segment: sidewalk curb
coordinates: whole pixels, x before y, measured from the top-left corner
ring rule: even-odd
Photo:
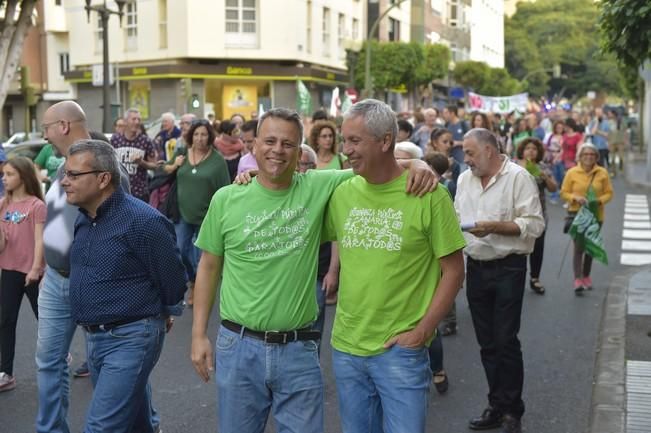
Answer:
[[[637,268],[615,278],[609,288],[605,300],[601,319],[594,373],[594,377],[589,428],[588,433],[625,433],[625,426],[626,397],[625,392],[625,359],[627,292],[629,281],[633,274],[641,270]]]

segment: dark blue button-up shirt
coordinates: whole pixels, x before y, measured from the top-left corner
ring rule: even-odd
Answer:
[[[75,224],[75,235],[71,251],[70,296],[72,315],[75,322],[82,325],[105,324],[114,322],[168,314],[183,298],[186,287],[186,274],[176,244],[175,232],[172,223],[155,209],[119,189],[97,208],[96,218],[91,218],[82,208]]]

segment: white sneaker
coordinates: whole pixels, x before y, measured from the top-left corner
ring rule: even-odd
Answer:
[[[16,381],[14,377],[7,374],[3,372],[0,372],[0,392],[8,391],[14,389],[16,386]]]

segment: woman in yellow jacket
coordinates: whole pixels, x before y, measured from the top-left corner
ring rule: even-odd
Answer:
[[[580,148],[577,154],[578,164],[567,172],[561,187],[561,196],[568,204],[568,213],[574,214],[584,205],[589,204],[586,197],[590,184],[594,189],[598,204],[598,211],[596,216],[601,226],[604,220],[604,205],[612,199],[613,191],[609,175],[606,169],[598,165],[599,153],[596,147],[590,143],[584,143]],[[573,268],[574,274],[574,289],[576,294],[580,294],[584,289],[592,290],[592,281],[590,276],[592,261],[592,257],[586,254],[584,250],[574,242]]]

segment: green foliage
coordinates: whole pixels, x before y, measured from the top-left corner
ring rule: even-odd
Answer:
[[[527,2],[519,3],[515,14],[505,20],[505,53],[507,70],[515,77],[522,80],[526,77],[528,91],[534,95],[544,95],[551,91],[558,92],[562,89],[568,96],[583,94],[588,90],[607,90],[617,93],[622,92],[614,74],[606,72],[615,70],[616,64],[613,58],[599,55],[599,36],[597,22],[599,11],[597,5],[593,0],[539,0],[533,3]],[[551,69],[557,64],[561,65],[561,71],[565,77],[561,79],[552,78]],[[620,0],[613,1],[620,4]]]
[[[488,96],[505,96],[519,93],[522,89],[521,83],[510,75],[506,69],[502,68],[491,68],[485,62],[471,61],[463,61],[457,63],[454,70],[454,78],[457,83],[465,88],[471,89],[476,92]]]
[[[447,47],[438,44],[428,45],[422,45],[414,42],[410,43],[396,42],[383,42],[371,41],[371,67],[372,87],[377,90],[389,89],[401,86],[415,86],[429,83],[435,79],[445,77],[450,57],[450,53]],[[360,89],[364,87],[365,74],[365,57],[368,43],[366,42],[359,54],[355,70],[355,86]]]
[[[597,20],[602,37],[602,50],[613,54],[620,64],[637,69],[645,59],[651,59],[651,2],[647,0],[600,0],[599,5],[600,12]]]

